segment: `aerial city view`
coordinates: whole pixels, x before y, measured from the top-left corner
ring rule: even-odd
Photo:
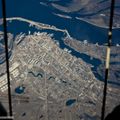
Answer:
[[[10,72],[11,92],[14,120],[100,120],[101,114],[101,108],[102,104],[105,70],[106,49],[108,38],[108,34],[111,0],[6,0],[7,27],[8,45]],[[120,0],[116,0],[115,6],[113,26],[113,34],[110,61],[110,67],[106,103],[106,111],[105,116],[109,114],[114,108],[116,106],[120,104],[120,93],[119,95],[120,88]],[[8,90],[7,82],[5,50],[3,24],[2,5],[0,0],[0,101],[8,112],[8,107],[7,88]]]

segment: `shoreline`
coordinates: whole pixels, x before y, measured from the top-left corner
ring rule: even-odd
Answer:
[[[103,26],[100,26],[92,22],[89,22],[89,21],[82,18],[76,17],[74,18],[77,20],[82,21],[92,25],[97,27],[105,29],[109,29],[109,25],[108,27],[106,26],[107,27]],[[120,27],[113,27],[112,29],[114,30],[119,29],[120,29]]]

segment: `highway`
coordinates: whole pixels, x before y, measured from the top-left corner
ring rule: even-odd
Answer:
[[[67,36],[67,37],[71,38],[71,37],[67,30],[65,29],[60,29],[54,26],[50,26],[50,25],[37,22],[35,22],[31,20],[26,19],[21,17],[13,17],[9,18],[6,18],[7,21],[11,21],[16,20],[29,23],[30,24],[37,27],[38,28],[43,29],[47,29],[61,32],[65,33]]]

